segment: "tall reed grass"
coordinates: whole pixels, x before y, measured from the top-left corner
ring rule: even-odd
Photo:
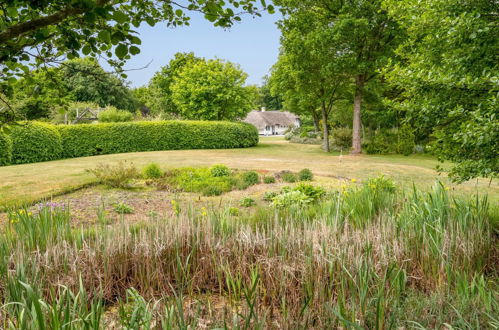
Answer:
[[[183,207],[173,218],[145,217],[143,222],[129,223],[122,221],[115,225],[76,228],[70,226],[70,211],[57,208],[43,208],[39,213],[31,214],[26,210],[11,213],[11,219],[20,219],[6,226],[4,235],[0,242],[0,293],[3,305],[0,311],[1,327],[12,329],[93,329],[116,328],[130,329],[225,328],[249,329],[268,328],[338,328],[369,329],[454,327],[467,329],[492,328],[498,325],[497,237],[491,224],[489,202],[486,197],[463,200],[454,200],[442,184],[436,184],[431,192],[414,191],[406,193],[387,186],[381,181],[371,181],[359,187],[330,192],[321,200],[302,208],[259,207],[249,215],[234,215],[226,208],[197,212],[194,205]]]

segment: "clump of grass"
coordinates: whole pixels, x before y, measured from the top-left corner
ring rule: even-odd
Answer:
[[[263,182],[266,184],[271,184],[276,182],[276,180],[274,176],[264,176],[263,178]]]
[[[96,168],[87,170],[89,172],[95,175],[100,183],[110,187],[117,188],[128,188],[131,181],[139,176],[138,170],[133,164],[129,164],[125,161],[121,161],[114,165],[104,164],[99,164]]]
[[[227,177],[231,175],[230,169],[227,166],[219,164],[220,165],[215,165],[210,169],[212,176],[217,177]]]
[[[133,207],[123,202],[115,203],[113,207],[116,212],[120,214],[131,214],[135,211]]]
[[[249,186],[255,185],[259,183],[260,182],[260,178],[257,172],[253,171],[247,171],[249,172],[244,172],[242,175],[242,180]]]
[[[301,181],[312,181],[313,179],[313,174],[311,170],[307,168],[306,168],[299,171],[298,176],[298,180]]]
[[[283,182],[290,183],[294,183],[298,181],[298,179],[297,175],[291,172],[285,171],[280,174],[280,177]]]
[[[142,169],[142,176],[146,179],[157,179],[161,178],[164,174],[159,165],[160,164],[155,163],[151,163],[147,165]]]
[[[240,205],[244,207],[250,207],[256,205],[256,201],[253,198],[249,197],[243,197],[240,201]]]

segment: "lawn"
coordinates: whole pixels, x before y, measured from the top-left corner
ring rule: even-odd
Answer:
[[[151,162],[156,162],[167,168],[174,168],[186,166],[209,166],[215,164],[225,164],[231,168],[265,170],[299,170],[306,167],[333,183],[341,184],[342,179],[352,179],[361,180],[381,174],[391,177],[399,184],[408,187],[414,182],[420,188],[427,189],[437,180],[441,180],[459,195],[469,195],[477,191],[483,194],[487,193],[494,198],[499,196],[499,181],[477,180],[458,185],[451,184],[444,174],[440,175],[435,170],[437,162],[434,158],[424,155],[415,155],[407,157],[399,155],[389,155],[385,156],[373,155],[350,156],[337,153],[326,154],[316,145],[293,144],[276,137],[263,137],[257,147],[245,149],[164,151],[120,154],[78,158],[39,163],[0,167],[0,206],[7,207],[24,203],[29,203],[77,189],[95,182],[95,178],[84,170],[94,167],[100,163],[113,163],[122,160],[132,162],[139,167]]]
[[[73,159],[0,168],[2,200],[7,206],[52,196],[51,200],[0,214],[0,294],[4,306],[0,318],[0,329],[64,329],[70,324],[72,329],[191,329],[204,328],[242,329],[431,328],[493,328],[498,324],[497,269],[497,182],[480,181],[454,186],[433,170],[437,162],[428,156],[354,156],[323,153],[318,146],[293,144],[276,137],[263,139],[257,147],[247,149],[171,151],[123,154]],[[94,175],[84,170],[108,163],[93,172],[102,177],[120,177],[119,173],[130,173],[119,184],[97,184]],[[139,176],[136,171],[149,163],[148,171]],[[479,198],[467,198],[477,190],[482,194]]]

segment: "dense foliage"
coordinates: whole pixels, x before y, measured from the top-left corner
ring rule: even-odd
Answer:
[[[105,123],[116,122],[125,122],[132,121],[134,117],[132,113],[127,111],[117,109],[114,107],[107,107],[107,108],[100,112],[99,111],[98,117],[98,121],[101,122]]]
[[[67,60],[58,67],[33,71],[12,85],[12,89],[8,96],[8,102],[19,117],[26,119],[55,118],[61,114],[73,115],[72,104],[77,103],[92,103],[99,107],[113,106],[122,109],[134,111],[138,105],[135,98],[124,81],[115,75],[107,72],[94,60],[90,58]]]
[[[8,160],[12,156],[12,163],[16,164],[37,162],[58,159],[128,152],[188,149],[210,149],[241,148],[253,146],[258,143],[258,133],[254,127],[248,124],[240,123],[217,122],[177,121],[158,121],[156,122],[108,123],[86,125],[61,125],[55,126],[50,124],[30,122],[15,126],[5,140],[0,140],[5,146],[13,145],[12,153],[8,153],[9,148],[2,148],[0,159]]]
[[[499,173],[499,127],[497,98],[499,90],[498,72],[499,64],[497,57],[499,49],[499,27],[497,23],[497,3],[489,0],[466,0],[457,2],[452,0],[397,1],[386,0],[385,4],[391,14],[405,29],[407,37],[396,53],[403,59],[394,63],[386,69],[386,77],[403,92],[392,104],[407,115],[418,130],[434,133],[433,151],[443,159],[451,160],[457,165],[449,172],[453,178],[459,181],[463,181],[476,177],[497,177]]]
[[[154,122],[108,123],[88,125],[79,125],[57,126],[62,136],[63,156],[66,158],[128,152],[150,151],[159,150],[235,148],[255,146],[258,142],[258,133],[252,125],[240,123],[181,121],[160,121]]]
[[[61,136],[55,126],[43,123],[31,122],[17,124],[11,128],[10,137],[12,140],[12,164],[18,164],[38,162],[53,160],[61,158],[62,152]]]
[[[253,99],[249,89],[244,86],[247,76],[238,66],[230,62],[225,62],[218,59],[213,60],[204,60],[192,61],[183,68],[173,80],[171,87],[172,95],[172,100],[176,107],[180,116],[186,119],[205,120],[234,120],[244,118],[246,114],[250,111],[253,105]]]
[[[0,133],[0,166],[7,165],[11,163],[12,157],[12,140],[5,134],[1,132]]]
[[[189,12],[199,12],[216,26],[229,27],[236,21],[240,21],[243,14],[248,13],[259,16],[261,10],[273,11],[273,7],[262,1],[255,5],[256,0],[215,0],[211,1],[197,0],[187,0],[180,4],[168,1],[148,0],[117,1],[105,0],[17,0],[4,2],[0,8],[0,93],[8,93],[17,77],[27,76],[30,68],[47,67],[61,62],[63,58],[71,59],[83,56],[99,57],[104,58],[123,75],[125,74],[122,69],[124,62],[140,52],[141,40],[136,30],[143,22],[152,26],[163,21],[168,26],[189,25]],[[1,98],[3,104],[0,108],[0,124],[14,120],[12,108]]]

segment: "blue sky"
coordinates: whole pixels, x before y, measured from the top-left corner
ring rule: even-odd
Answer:
[[[192,13],[190,25],[171,29],[159,24],[154,27],[143,25],[138,29],[142,42],[140,53],[127,62],[126,69],[140,68],[152,61],[147,68],[140,70],[127,72],[129,81],[133,87],[145,85],[160,67],[166,65],[176,52],[188,52],[192,51],[198,56],[209,58],[217,57],[239,64],[248,75],[247,84],[260,84],[263,76],[267,74],[272,65],[276,62],[278,54],[280,33],[275,23],[280,18],[279,14],[264,14],[260,17],[243,16],[243,20],[227,30],[215,27],[200,15]]]

